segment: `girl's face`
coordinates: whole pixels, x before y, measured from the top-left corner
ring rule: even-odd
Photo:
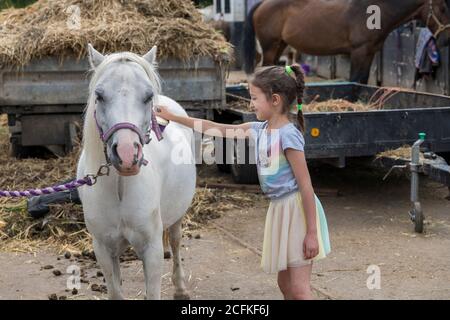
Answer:
[[[258,120],[264,121],[270,119],[274,112],[273,104],[271,100],[268,100],[266,95],[260,88],[253,85],[249,83],[249,90],[251,98],[251,102]]]

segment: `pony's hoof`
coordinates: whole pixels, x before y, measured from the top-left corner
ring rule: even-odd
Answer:
[[[164,259],[170,259],[171,257],[171,252],[169,251],[165,251],[164,254]]]
[[[174,300],[190,300],[190,297],[188,293],[175,293],[174,296]]]

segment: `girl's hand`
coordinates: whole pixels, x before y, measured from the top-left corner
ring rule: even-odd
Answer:
[[[157,116],[170,121],[171,120],[172,120],[173,113],[172,113],[168,110],[166,106],[158,105],[160,106],[155,106],[155,112],[156,116]]]
[[[312,233],[307,233],[304,240],[303,247],[304,257],[306,260],[311,259],[317,256],[319,252],[319,246],[317,234],[316,232]]]

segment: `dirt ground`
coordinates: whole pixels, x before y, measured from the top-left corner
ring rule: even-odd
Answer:
[[[341,195],[321,197],[328,219],[332,247],[332,251],[328,258],[314,264],[312,284],[317,299],[448,299],[450,295],[450,271],[447,266],[450,259],[450,202],[444,198],[448,195],[448,189],[425,179],[421,180],[421,199],[426,217],[424,234],[415,234],[408,216],[409,204],[409,180],[403,176],[392,176],[382,182],[383,172],[351,163],[346,169],[337,169],[324,165],[311,164],[310,169],[314,186],[319,193],[321,188],[337,188]],[[183,238],[182,252],[187,280],[192,299],[281,299],[274,275],[264,275],[259,266],[259,254],[262,244],[264,221],[268,203],[263,199],[256,206],[248,209],[229,211],[199,230],[193,238]],[[0,252],[0,299],[47,299],[51,293],[71,299],[106,299],[106,294],[92,290],[93,284],[102,285],[103,277],[97,273],[100,268],[93,262],[59,256],[47,247],[34,254]],[[139,261],[122,262],[123,282],[125,296],[130,299],[142,299],[144,290],[142,266]],[[66,288],[69,275],[65,273],[71,264],[81,268],[83,282],[80,289],[74,294]],[[162,299],[172,299],[173,287],[170,282],[171,270],[171,260],[165,260],[164,265]],[[380,289],[367,289],[367,280],[370,275],[366,272],[370,265],[378,265],[380,272]],[[213,175],[226,180],[230,176],[218,173],[214,166],[202,168],[202,174]],[[63,275],[55,276],[54,270],[60,270]]]

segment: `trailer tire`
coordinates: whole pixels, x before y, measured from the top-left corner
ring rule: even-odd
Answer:
[[[233,164],[231,164],[231,174],[234,181],[239,184],[258,184],[259,182],[256,165],[254,164],[250,164],[249,157],[249,140],[246,138],[244,146],[245,150],[239,150],[243,147],[238,143],[234,142],[234,151]],[[245,163],[239,163],[237,156],[242,154],[242,151],[244,151],[245,157]],[[236,121],[232,124],[238,124],[242,123],[242,121]]]
[[[411,215],[413,219],[415,232],[418,233],[423,233],[423,227],[424,217],[423,212],[421,206],[419,202],[415,202],[412,210]]]

